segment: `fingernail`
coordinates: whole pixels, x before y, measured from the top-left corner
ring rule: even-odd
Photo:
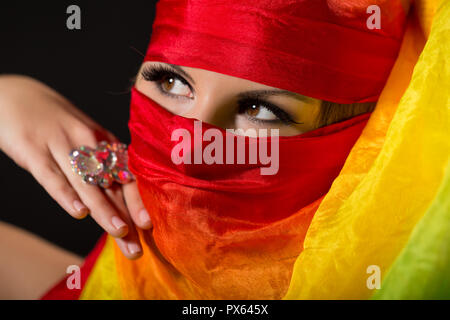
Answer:
[[[131,254],[140,253],[141,251],[141,249],[139,245],[135,243],[129,243],[128,245],[128,249]]]
[[[84,215],[88,213],[89,211],[89,210],[83,203],[78,200],[75,200],[73,203],[73,205],[76,211],[81,214]]]
[[[112,219],[112,223],[116,229],[120,229],[126,226],[126,223],[116,216],[115,215]]]
[[[143,224],[146,224],[150,222],[150,218],[148,212],[144,209],[142,209],[139,214],[140,219]]]

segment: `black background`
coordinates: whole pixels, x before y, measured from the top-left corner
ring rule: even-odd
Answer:
[[[137,72],[150,38],[155,9],[155,1],[132,2],[128,1],[58,1],[50,2],[0,2],[0,73],[24,74],[38,79],[61,93],[103,126],[111,131],[125,143],[129,143],[129,135],[127,127],[131,80]],[[61,208],[31,176],[0,151],[0,189],[1,193],[0,220],[20,226],[80,255],[87,255],[103,231],[90,217],[80,221],[74,219]],[[70,14],[66,13],[67,7],[72,4],[78,5],[81,10],[81,30],[67,30],[66,21]]]

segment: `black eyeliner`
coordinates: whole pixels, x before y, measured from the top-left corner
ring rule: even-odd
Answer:
[[[166,77],[171,77],[175,78],[179,80],[190,88],[191,92],[194,93],[194,90],[189,82],[170,67],[162,64],[152,65],[144,67],[141,73],[143,78],[147,81],[155,82],[160,92],[171,97],[177,97],[163,90],[161,86],[160,81]]]
[[[238,101],[239,113],[243,113],[252,105],[262,106],[266,108],[276,116],[279,120],[263,120],[249,117],[249,120],[260,123],[282,123],[287,125],[296,124],[301,124],[301,122],[296,122],[286,111],[274,104],[261,98],[252,96],[248,97],[245,96]],[[165,91],[162,87],[160,81],[167,77],[171,77],[177,79],[190,88],[191,92],[195,92],[189,82],[169,66],[162,64],[158,64],[156,65],[151,65],[145,66],[141,72],[143,78],[147,81],[154,82],[157,88],[160,92],[162,94],[172,98],[186,98],[184,97],[175,95]]]
[[[258,122],[267,123],[274,123],[281,122],[285,124],[301,124],[301,122],[297,122],[293,119],[291,115],[290,115],[279,107],[272,103],[259,98],[245,98],[238,101],[239,109],[239,113],[244,113],[249,106],[254,105],[265,107],[276,116],[280,120],[268,120],[254,119]]]

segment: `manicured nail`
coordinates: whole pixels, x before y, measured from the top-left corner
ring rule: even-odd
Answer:
[[[128,245],[128,249],[131,254],[140,253],[141,251],[141,249],[139,245],[135,243],[129,243]]]
[[[143,224],[146,224],[150,222],[150,218],[148,212],[144,209],[142,209],[139,214],[140,219]]]
[[[81,202],[79,200],[75,200],[73,203],[73,206],[78,213],[83,216],[89,213],[89,209]]]
[[[122,220],[116,216],[115,215],[112,219],[112,223],[116,229],[120,229],[126,226],[126,223]]]

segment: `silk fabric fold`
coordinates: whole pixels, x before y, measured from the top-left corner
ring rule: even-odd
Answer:
[[[208,70],[249,80],[319,99],[340,103],[348,103],[376,101],[381,93],[391,69],[397,57],[403,35],[409,1],[391,0],[326,0],[262,0],[256,1],[162,0],[157,3],[156,17],[152,29],[152,36],[144,61],[156,61]],[[372,17],[381,22],[380,28],[371,27]],[[367,9],[372,5],[376,5],[375,12]]]
[[[181,128],[195,135],[195,119],[185,118],[172,114],[134,88],[132,92],[129,124],[132,140],[129,150],[129,167],[137,179],[139,190],[145,206],[151,217],[154,227],[151,233],[144,231],[140,233],[144,248],[144,256],[135,262],[118,255],[115,260],[125,299],[254,299],[259,298],[280,299],[287,290],[293,263],[301,250],[301,244],[314,212],[333,180],[339,173],[349,151],[364,127],[371,113],[366,113],[348,120],[292,137],[276,137],[279,144],[279,171],[273,175],[261,175],[262,164],[174,164],[171,157],[172,151],[179,141],[172,141],[172,133]],[[270,141],[273,137],[246,138],[246,146]],[[226,130],[203,123],[202,132],[214,129],[226,136]],[[205,151],[210,141],[200,146]],[[224,149],[224,159],[229,151]],[[192,155],[196,152],[192,143]]]
[[[448,1],[442,1],[433,29],[430,27],[438,1],[415,1],[414,12],[410,13],[408,26],[398,58],[374,112],[347,158],[344,166],[326,194],[279,222],[270,224],[270,228],[246,230],[248,240],[258,232],[268,232],[280,239],[285,232],[296,244],[288,243],[287,249],[276,256],[282,259],[266,263],[265,258],[242,246],[232,246],[228,253],[234,249],[245,248],[238,257],[242,259],[239,269],[228,271],[219,262],[233,261],[216,254],[203,284],[214,278],[214,270],[222,270],[227,274],[205,291],[196,279],[197,275],[183,275],[169,260],[176,262],[176,257],[181,257],[181,269],[188,264],[183,261],[189,257],[194,265],[201,256],[188,253],[199,237],[188,237],[180,224],[177,229],[182,235],[173,238],[175,244],[180,238],[185,240],[179,251],[171,249],[170,245],[163,245],[164,251],[160,252],[155,240],[171,242],[171,232],[161,233],[154,238],[147,232],[139,232],[143,241],[144,257],[136,261],[127,260],[109,235],[106,243],[83,290],[82,299],[127,298],[169,299],[241,297],[278,298],[287,290],[286,299],[367,299],[375,293],[374,299],[431,298],[450,298],[448,290],[448,172],[444,174],[449,155],[449,100],[450,75],[448,68],[450,6]],[[382,286],[380,291],[367,288],[367,267],[371,265],[378,265],[381,269]],[[145,183],[139,188],[147,200],[155,197],[151,183]],[[248,272],[255,261],[272,273],[285,276],[273,278],[257,265],[254,274]],[[270,252],[280,244],[260,242],[252,244],[267,246]],[[164,224],[164,214],[158,213],[160,226]],[[289,259],[289,255],[298,255],[295,264]],[[212,254],[222,243],[208,248]],[[193,51],[188,54],[201,57],[202,52]],[[252,285],[262,294],[253,295]],[[208,231],[208,222],[198,227]],[[228,288],[236,278],[237,287]],[[342,2],[343,6],[351,8],[350,2]],[[224,294],[217,296],[215,291],[222,289]],[[422,54],[422,49],[429,34],[429,40]]]
[[[450,153],[449,139],[450,133],[450,74],[447,61],[450,43],[450,2],[444,0],[437,10],[428,40],[424,38],[430,28],[420,29],[424,20],[416,20],[416,16],[412,14],[400,55],[377,105],[366,128],[350,154],[341,173],[324,199],[314,217],[305,239],[303,251],[296,261],[289,290],[284,299],[367,299],[374,295],[378,298],[450,298],[450,292],[444,293],[444,286],[438,297],[439,288],[432,286],[440,281],[443,287],[448,281],[440,266],[447,263],[448,258],[445,254],[441,256],[439,250],[449,247],[446,236],[433,237],[439,230],[435,225],[448,220],[436,207],[431,210],[438,221],[425,216],[437,195],[440,186],[445,184],[445,170]],[[366,284],[371,274],[367,269],[371,266],[379,267],[382,293]],[[433,1],[426,1],[415,8],[429,8]],[[431,22],[432,18],[419,11],[417,17],[426,17],[425,21]],[[417,238],[422,236],[423,244],[418,243]],[[448,225],[441,225],[442,230],[448,229]],[[413,259],[411,254],[414,250],[417,254]],[[404,265],[407,258],[410,265]],[[435,9],[439,2],[434,1]],[[445,209],[446,202],[441,202]],[[383,282],[386,278],[386,289]]]

